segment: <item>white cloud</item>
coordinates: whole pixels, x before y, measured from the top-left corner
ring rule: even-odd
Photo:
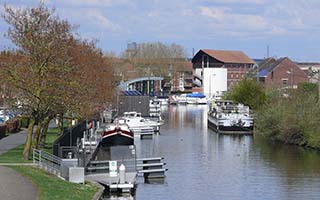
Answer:
[[[84,16],[85,19],[89,20],[89,22],[93,23],[104,29],[113,31],[117,31],[121,30],[121,27],[118,25],[112,22],[101,12],[95,9],[90,9],[88,10],[87,10],[85,15]]]
[[[110,7],[118,5],[124,5],[129,6],[127,5],[132,5],[132,1],[128,0],[67,0],[62,2],[64,3],[64,4],[73,6],[90,7]]]
[[[267,1],[265,0],[212,0],[211,2],[221,3],[226,4],[249,4],[247,3],[252,4],[263,4]]]
[[[94,8],[83,8],[79,9],[67,9],[62,12],[63,16],[67,17],[69,21],[70,19],[75,23],[80,23],[80,27],[84,25],[84,26],[87,25],[93,29],[103,30],[114,31],[114,32],[123,31],[123,28],[119,25],[106,17],[104,13],[98,9]]]
[[[208,21],[213,27],[223,29],[220,31],[227,30],[233,30],[234,32],[249,31],[247,30],[256,31],[260,31],[265,30],[268,28],[268,24],[266,20],[262,16],[258,15],[248,14],[241,14],[233,12],[230,8],[222,7],[200,7],[199,10],[200,10],[200,14],[204,17],[208,17],[212,20],[208,20]]]
[[[212,18],[218,21],[224,21],[224,20],[227,16],[227,15],[226,11],[230,10],[226,7],[200,7],[199,10],[200,10],[200,14],[203,16]]]

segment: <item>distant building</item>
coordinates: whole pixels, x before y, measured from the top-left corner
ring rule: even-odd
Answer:
[[[181,61],[181,64],[180,62],[179,67],[174,67],[173,71],[172,69],[171,79],[169,83],[165,85],[167,86],[165,87],[170,87],[170,90],[169,88],[166,90],[174,93],[177,92],[191,92],[192,90],[193,74],[192,63],[188,61]]]
[[[306,73],[302,70],[299,67],[299,66],[287,57],[283,57],[285,58],[276,59],[272,58],[268,58],[261,62],[259,66],[259,80],[265,87],[288,88],[297,88],[298,84],[304,82],[308,82],[308,77]]]
[[[299,67],[302,70],[307,74],[309,81],[309,82],[314,83],[318,83],[318,74],[320,71],[320,63],[314,62],[296,62],[296,63]]]
[[[203,78],[205,77],[204,72],[204,68],[227,68],[227,88],[230,89],[234,85],[238,84],[238,83],[249,71],[255,65],[254,61],[241,51],[236,51],[214,50],[203,49],[199,50],[192,60],[194,72],[196,78],[195,85],[199,86],[203,88],[203,82],[204,84]]]

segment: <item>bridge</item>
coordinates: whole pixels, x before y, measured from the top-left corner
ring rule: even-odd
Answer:
[[[163,77],[141,77],[135,79],[129,80],[125,82],[121,82],[119,86],[119,88],[126,91],[127,90],[133,90],[140,91],[142,94],[153,95],[157,92],[161,92],[162,90],[162,86]]]

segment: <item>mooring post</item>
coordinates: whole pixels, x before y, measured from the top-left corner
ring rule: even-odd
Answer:
[[[122,163],[119,168],[119,180],[120,184],[124,184],[126,181],[126,169],[124,165]]]

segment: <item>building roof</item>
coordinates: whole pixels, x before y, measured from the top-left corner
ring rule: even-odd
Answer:
[[[250,64],[255,64],[255,62],[245,54],[241,51],[235,51],[219,50],[215,50],[204,49],[200,50],[219,61],[223,62],[224,63],[233,63]]]
[[[138,91],[134,90],[130,91],[131,90],[125,90],[127,91],[123,91],[123,94],[126,96],[142,96],[142,93]]]
[[[291,60],[287,57],[282,57],[284,58],[277,59],[277,60],[273,58],[268,58],[263,61],[259,64],[259,77],[265,77],[272,71],[285,60],[287,59]]]

